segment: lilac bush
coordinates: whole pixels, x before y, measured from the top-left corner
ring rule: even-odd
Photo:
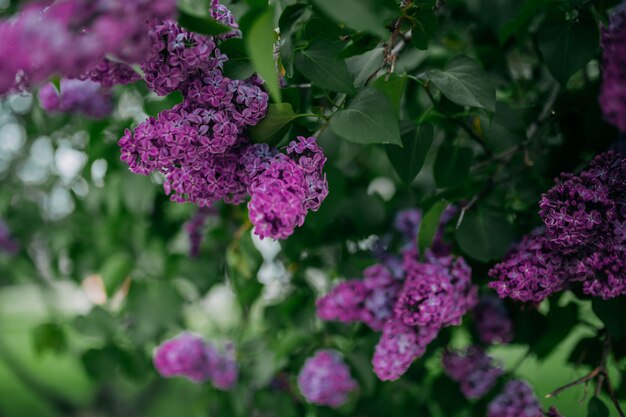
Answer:
[[[475,346],[472,346],[463,351],[456,351],[446,350],[443,355],[442,360],[443,369],[449,377],[459,383],[461,391],[466,398],[481,398],[495,386],[497,380],[504,372],[502,368],[495,364],[494,360],[480,348]]]

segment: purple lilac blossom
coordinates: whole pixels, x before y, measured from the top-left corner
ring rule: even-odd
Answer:
[[[559,412],[556,407],[553,406],[546,412],[546,416],[549,417],[563,417]]]
[[[204,236],[204,226],[208,217],[216,213],[215,209],[211,207],[200,207],[191,219],[186,223],[184,227],[189,239],[190,245],[189,253],[191,257],[197,257],[200,251],[200,247]]]
[[[129,65],[124,63],[114,62],[106,58],[86,72],[77,77],[82,80],[90,80],[98,83],[105,87],[111,88],[116,85],[125,85],[134,83],[142,77]]]
[[[210,378],[211,374],[211,365],[215,357],[211,348],[207,349],[206,342],[200,337],[188,332],[184,332],[178,336],[165,342],[158,347],[154,356],[154,362],[156,370],[164,377],[182,376],[194,382],[204,382]]]
[[[577,282],[582,282],[583,293],[593,296],[608,299],[626,294],[626,158],[614,152],[610,151],[597,156],[584,171],[577,175],[565,174],[561,176],[561,181],[541,197],[540,214],[545,226],[532,232],[510,251],[505,260],[492,268],[490,276],[497,279],[489,284],[497,290],[500,297],[508,297],[521,301],[538,303],[553,293],[564,289]]]
[[[417,235],[422,219],[422,210],[418,209],[406,209],[397,213],[394,220],[394,225],[395,229],[402,233],[404,238],[409,241],[416,241]]]
[[[86,116],[97,119],[104,118],[110,115],[113,109],[113,99],[109,90],[105,89],[99,84],[95,82],[87,80],[83,81],[74,79],[64,79],[60,80],[60,93],[52,83],[45,84],[39,91],[39,100],[42,106],[47,112],[80,113]]]
[[[13,255],[18,252],[19,248],[18,244],[12,236],[8,227],[5,222],[0,219],[0,250],[5,252],[11,255]]]
[[[261,238],[270,237],[276,239],[284,239],[291,235],[296,227],[302,225],[308,211],[317,211],[328,193],[328,185],[323,170],[326,159],[315,138],[311,137],[307,138],[300,136],[286,147],[286,154],[278,154],[267,161],[267,166],[259,175],[252,178],[248,187],[251,198],[248,204],[250,220],[255,227],[254,232]],[[255,166],[246,166],[244,171],[249,172],[256,170]]]
[[[408,252],[404,258],[405,282],[394,307],[395,316],[408,326],[426,326],[439,328],[447,326],[460,324],[463,315],[477,304],[477,288],[471,284],[471,270],[463,258],[455,258],[448,256],[439,258],[434,262],[423,263],[419,262],[417,254]]]
[[[415,327],[407,326],[399,320],[395,319],[390,319],[384,326],[379,342],[376,346],[372,361],[374,373],[383,381],[392,380],[396,380],[402,376],[408,369],[415,359],[421,356],[425,353],[427,345],[434,340],[437,336],[439,329],[431,327]]]
[[[98,65],[109,53],[124,62],[141,62],[150,43],[144,23],[151,19],[162,19],[172,17],[175,12],[176,2],[172,0],[101,0],[87,2],[82,0],[61,0],[53,2],[31,2],[15,15],[0,22],[0,62],[4,62],[0,69],[0,95],[12,90],[36,86],[55,74],[62,74],[67,77],[78,77]]]
[[[481,341],[486,344],[507,344],[511,342],[513,338],[513,323],[502,300],[496,296],[490,295],[481,297],[479,303],[473,312],[473,315],[478,335]]]
[[[609,26],[602,29],[602,35],[601,42],[603,50],[603,80],[600,95],[600,104],[604,113],[605,119],[614,125],[623,132],[626,132],[626,2],[623,2],[614,12],[611,16]]]
[[[297,378],[298,386],[301,392],[308,402],[319,405],[324,405],[334,408],[338,408],[347,402],[349,394],[357,388],[358,384],[352,377],[349,369],[338,353],[332,350],[320,350],[312,357],[307,359]]]
[[[445,372],[450,378],[459,383],[461,391],[466,398],[481,398],[494,386],[497,380],[503,373],[503,369],[495,364],[493,359],[480,348],[473,345],[464,351],[454,351],[446,350],[443,355],[442,360],[443,367]]]
[[[333,290],[316,302],[317,316],[326,321],[335,320],[347,323],[356,322],[363,322],[376,331],[382,330],[384,324],[393,314],[393,304],[401,287],[401,282],[393,276],[385,266],[376,264],[365,269],[363,280],[356,279],[345,281],[337,285]]]
[[[159,374],[165,377],[181,376],[198,383],[210,380],[215,387],[222,390],[230,390],[238,380],[238,366],[234,357],[234,348],[233,344],[228,344],[224,353],[220,353],[215,346],[201,337],[189,332],[184,332],[179,335],[162,343],[156,350],[154,356],[154,364]]]
[[[538,400],[530,386],[525,381],[517,380],[513,380],[506,384],[502,392],[489,404],[488,408],[487,417],[542,417],[543,413]]]

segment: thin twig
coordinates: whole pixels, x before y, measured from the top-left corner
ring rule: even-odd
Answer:
[[[592,371],[581,378],[556,389],[545,396],[547,398],[551,398],[557,395],[563,391],[577,385],[585,383],[591,380],[600,374],[602,371],[601,367],[595,367]]]

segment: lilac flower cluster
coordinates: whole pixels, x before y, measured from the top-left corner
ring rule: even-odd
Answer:
[[[189,332],[184,332],[174,338],[167,340],[156,349],[154,357],[154,365],[158,372],[164,377],[182,376],[194,382],[200,383],[210,380],[216,388],[223,390],[230,390],[238,380],[238,366],[234,358],[234,350],[232,345],[227,346],[226,352],[222,354],[213,345],[202,338]]]
[[[531,387],[525,381],[519,380],[513,380],[506,384],[502,392],[489,404],[488,409],[487,417],[542,417],[543,413],[538,400]]]
[[[172,0],[97,0],[88,2],[81,0],[62,0],[53,2],[44,1],[27,5],[16,15],[0,22],[0,63],[0,95],[16,88],[20,89],[39,84],[55,74],[62,74],[68,77],[77,77],[91,72],[93,68],[99,66],[107,54],[111,54],[120,60],[126,62],[142,62],[151,40],[146,36],[145,22],[152,19],[167,19],[175,13],[176,2]]]
[[[513,324],[505,306],[502,300],[498,297],[489,295],[481,297],[479,303],[473,311],[473,315],[478,335],[481,341],[486,344],[506,344],[511,342],[513,337]]]
[[[600,104],[604,113],[606,120],[619,128],[622,132],[626,132],[626,2],[623,2],[615,11],[611,17],[609,27],[602,30],[603,64],[603,81],[600,96]]]
[[[442,231],[437,234],[442,243],[427,250],[424,256],[425,262],[420,261],[415,238],[421,217],[419,211],[403,211],[398,214],[395,224],[405,237],[405,245],[402,249],[402,259],[397,266],[394,257],[386,257],[384,264],[377,264],[365,270],[363,280],[355,279],[342,282],[326,295],[317,301],[317,316],[324,320],[336,320],[348,323],[354,322],[366,323],[372,330],[382,332],[372,360],[374,371],[381,380],[395,380],[405,373],[413,361],[424,353],[428,344],[434,340],[442,328],[460,324],[463,316],[477,304],[477,288],[471,284],[471,270],[462,258],[454,258],[446,251],[450,248],[442,241]]]
[[[358,384],[352,377],[348,367],[338,353],[332,350],[321,350],[316,352],[314,356],[307,359],[297,378],[298,386],[302,394],[308,402],[319,405],[323,405],[335,408],[339,407],[346,403],[351,392],[358,388]]]
[[[43,109],[51,113],[57,112],[74,113],[81,113],[89,117],[99,119],[109,116],[113,109],[113,98],[109,90],[105,89],[99,84],[90,80],[83,81],[75,79],[69,79],[63,78],[60,82],[60,91],[51,83],[44,85],[39,91],[38,97]]]
[[[500,297],[509,297],[521,301],[538,303],[553,293],[569,287],[572,283],[581,282],[583,290],[586,294],[607,299],[626,294],[626,158],[614,152],[610,151],[596,157],[580,175],[564,174],[559,183],[541,197],[540,212],[544,225],[525,237],[507,256],[504,261],[496,265],[490,272],[490,276],[497,279],[489,284],[497,290]]]
[[[246,137],[246,128],[255,125],[266,115],[269,96],[261,89],[262,82],[257,75],[243,81],[230,79],[222,75],[223,64],[228,58],[218,50],[217,41],[237,35],[237,26],[228,9],[213,0],[211,9],[212,17],[236,29],[221,37],[209,37],[190,32],[169,20],[153,25],[149,33],[151,44],[150,54],[142,65],[148,87],[161,96],[180,90],[185,100],[173,108],[162,112],[155,118],[150,118],[132,130],[127,130],[119,142],[122,154],[121,159],[128,164],[132,172],[143,175],[159,171],[165,176],[164,189],[173,201],[180,202],[188,201],[204,207],[221,200],[229,204],[241,204],[250,194],[249,215],[257,236],[283,239],[292,234],[295,227],[301,226],[308,211],[316,211],[328,193],[327,183],[322,170],[326,159],[314,138],[299,137],[288,145],[284,154],[266,145],[250,145]]]
[[[443,355],[442,362],[445,373],[452,379],[459,383],[461,391],[466,398],[481,398],[490,390],[494,387],[498,378],[503,374],[503,369],[495,364],[493,359],[480,348],[473,346],[464,351],[454,351],[446,350]]]
[[[0,250],[10,255],[13,255],[18,252],[19,248],[18,244],[12,236],[8,227],[5,222],[0,219]]]

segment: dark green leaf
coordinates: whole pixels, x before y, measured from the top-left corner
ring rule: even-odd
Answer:
[[[268,0],[246,0],[246,3],[253,9],[266,8],[268,5]]]
[[[450,100],[460,105],[481,108],[485,109],[492,112],[495,111],[496,102],[495,89],[488,74],[474,61],[465,56],[457,56],[446,66],[445,70],[431,70],[427,74],[428,79]]]
[[[274,57],[274,45],[276,38],[273,21],[273,8],[268,8],[267,10],[255,17],[254,21],[250,24],[250,28],[244,35],[245,45],[254,67],[257,73],[265,80],[265,84],[275,102],[281,102],[280,90]]]
[[[346,63],[348,70],[354,79],[354,86],[358,88],[364,86],[368,79],[375,74],[375,72],[382,67],[384,59],[384,50],[382,47],[378,47],[364,54],[351,57],[346,60]]]
[[[207,15],[204,16],[196,14],[185,8],[179,7],[178,14],[178,23],[183,27],[194,32],[206,35],[219,35],[229,32],[233,29],[215,20],[211,17]]]
[[[406,76],[393,73],[378,77],[371,85],[386,94],[398,115],[400,112],[401,101],[405,89],[407,78]]]
[[[294,63],[297,70],[317,86],[329,90],[351,94],[354,93],[354,82],[347,68],[345,61],[337,58],[338,50],[336,46],[324,41],[317,41],[307,49],[296,54]]]
[[[549,15],[540,28],[537,36],[538,44],[546,64],[552,74],[561,84],[565,85],[572,75],[594,58],[598,49],[599,30],[595,19],[582,12],[577,20],[567,20],[564,12],[558,12]]]
[[[443,201],[436,202],[425,214],[420,224],[418,235],[418,245],[421,253],[424,253],[424,250],[431,247],[435,236],[440,226],[440,219],[443,212],[449,204],[448,202],[441,200]]]
[[[540,334],[539,329],[534,330],[536,336],[531,346],[532,352],[536,355],[538,359],[543,359],[549,356],[567,337],[578,322],[578,307],[575,303],[571,303],[565,306],[560,306],[554,301],[550,303],[550,310],[546,317],[545,327]]]
[[[397,118],[391,104],[385,95],[375,88],[369,87],[363,90],[354,98],[346,109],[335,112],[330,121],[330,127],[334,133],[343,138],[356,143],[363,144],[387,143],[402,146]]]
[[[462,250],[472,258],[484,262],[500,258],[505,254],[514,238],[514,235],[512,227],[503,214],[484,208],[474,208],[466,213],[456,233],[456,240]]]
[[[485,144],[495,153],[499,153],[507,150],[523,141],[526,136],[525,124],[519,112],[511,109],[508,105],[500,101],[496,105],[496,111],[492,119],[486,116],[480,116],[479,123],[480,135],[484,138]]]
[[[232,38],[224,41],[219,44],[220,51],[228,56],[228,61],[224,65],[224,75],[232,79],[236,79],[243,80],[248,78],[253,75],[255,70],[242,39],[238,38]]]
[[[34,350],[38,355],[47,351],[51,351],[57,354],[61,353],[67,349],[67,342],[65,333],[59,325],[55,323],[44,323],[34,328],[32,336],[33,340]]]
[[[403,127],[401,134],[402,148],[392,145],[387,145],[386,148],[387,155],[395,170],[402,181],[408,185],[412,182],[419,173],[424,163],[426,155],[432,144],[434,136],[434,127],[430,124],[426,123],[418,126],[411,124]]]
[[[423,8],[414,16],[416,20],[415,25],[412,30],[412,35],[411,39],[414,46],[419,49],[424,50],[428,49],[428,42],[434,35],[437,29],[437,17],[430,8]]]
[[[252,305],[261,294],[263,286],[257,279],[257,273],[262,261],[261,255],[253,245],[250,233],[245,233],[238,242],[234,242],[226,253],[226,260],[230,282],[236,295],[240,305],[244,312],[248,312]]]
[[[597,337],[588,337],[580,340],[570,354],[568,358],[568,362],[576,366],[587,365],[594,367],[600,363],[602,357],[603,345],[602,341]]]
[[[117,324],[115,320],[109,312],[98,306],[96,306],[87,315],[75,317],[74,327],[77,331],[86,335],[104,340],[111,338],[117,331]]]
[[[386,23],[400,15],[400,11],[396,2],[392,0],[313,0],[313,3],[332,18],[340,23],[344,23],[348,26],[357,30],[367,32],[378,36],[384,39],[389,36],[389,31],[386,27]]]
[[[304,15],[308,8],[308,5],[303,3],[298,3],[285,7],[280,16],[278,25],[281,33],[281,37],[291,32],[294,24]]]
[[[120,252],[109,257],[104,264],[101,271],[102,278],[108,295],[111,296],[115,293],[134,268],[134,263],[131,257],[126,254],[127,253]]]
[[[470,148],[457,146],[448,143],[444,143],[439,147],[433,168],[435,181],[438,187],[445,188],[456,185],[466,180],[473,158],[473,153]]]
[[[144,102],[144,110],[149,116],[156,117],[161,111],[169,109],[182,102],[183,100],[182,94],[178,91],[176,91],[164,97],[151,97],[147,98]]]
[[[610,413],[608,407],[604,403],[604,402],[597,397],[593,396],[590,400],[588,404],[587,415],[589,417],[609,417]]]
[[[286,103],[269,104],[267,113],[264,119],[254,126],[250,127],[249,134],[252,141],[258,143],[268,143],[274,145],[283,137],[293,120],[299,117],[294,111],[290,103]]]
[[[602,321],[609,332],[616,338],[620,339],[626,335],[626,327],[624,324],[624,317],[626,317],[626,297],[619,297],[609,300],[604,300],[596,298],[592,299],[592,307],[594,312]]]

